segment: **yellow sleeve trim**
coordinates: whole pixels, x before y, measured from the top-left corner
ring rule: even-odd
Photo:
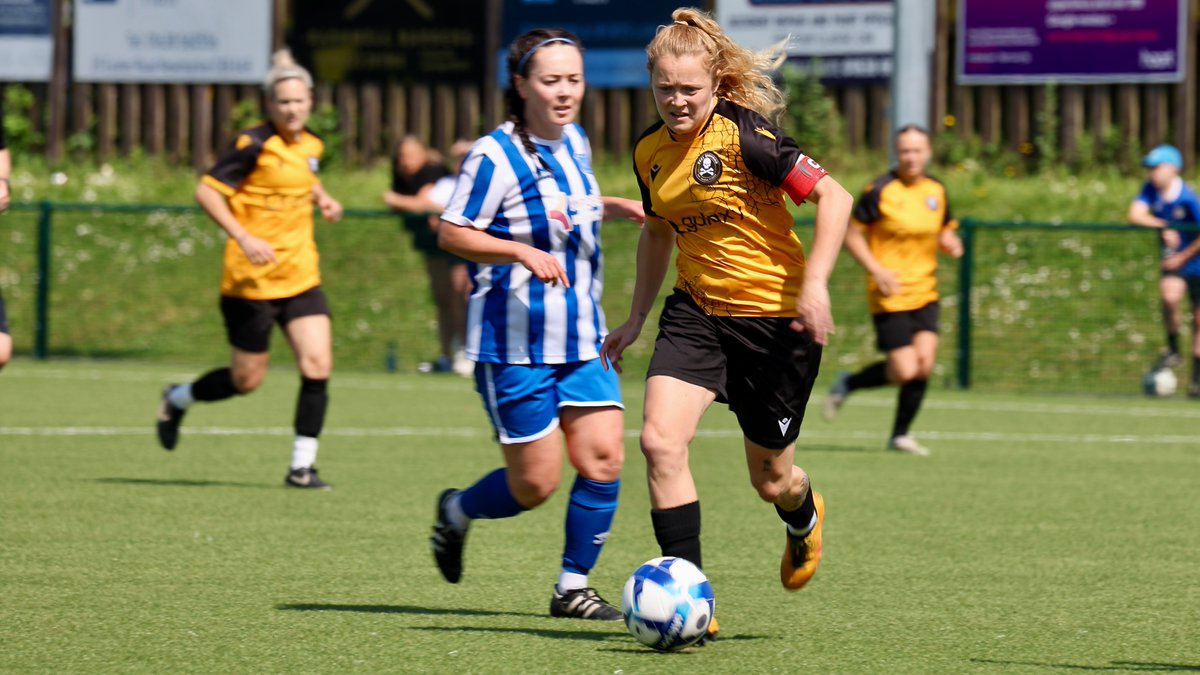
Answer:
[[[202,178],[202,182],[212,187],[227,197],[232,197],[237,192],[236,188],[231,187],[214,178],[210,175],[204,175]]]
[[[947,223],[942,228],[950,230],[955,231],[959,228],[959,222],[957,219],[953,219]]]

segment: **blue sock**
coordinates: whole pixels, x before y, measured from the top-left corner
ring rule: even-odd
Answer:
[[[490,473],[462,492],[460,496],[460,504],[463,511],[468,518],[497,519],[512,517],[528,509],[516,501],[507,484],[506,469],[502,468]]]
[[[563,571],[586,575],[595,564],[608,534],[617,507],[620,481],[606,482],[594,481],[578,476],[572,488],[566,518],[566,539],[563,557]]]

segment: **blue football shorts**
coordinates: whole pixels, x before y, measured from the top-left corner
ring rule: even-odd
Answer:
[[[598,359],[558,365],[534,364],[530,365],[478,363],[475,372],[476,386],[500,444],[531,443],[552,433],[559,426],[559,409],[566,407],[623,407],[618,378],[613,370],[604,370]]]

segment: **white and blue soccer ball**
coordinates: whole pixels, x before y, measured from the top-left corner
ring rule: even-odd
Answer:
[[[1164,397],[1170,397],[1176,392],[1178,384],[1177,378],[1174,372],[1169,368],[1165,367],[1149,371],[1144,377],[1142,383],[1144,392],[1147,396]]]
[[[715,607],[715,601],[712,586],[702,571],[689,561],[674,557],[660,557],[649,561],[637,568],[625,584],[622,599],[622,609],[625,623],[629,631],[638,641],[657,650],[668,651],[685,647],[696,642],[705,635]]]

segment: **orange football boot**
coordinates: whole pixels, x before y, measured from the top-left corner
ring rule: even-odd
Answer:
[[[788,533],[785,550],[782,557],[780,569],[781,581],[784,587],[789,590],[798,590],[808,583],[816,572],[822,556],[822,529],[825,511],[823,498],[820,493],[813,491],[813,499],[816,512],[817,522],[811,531],[804,537],[796,537]]]

